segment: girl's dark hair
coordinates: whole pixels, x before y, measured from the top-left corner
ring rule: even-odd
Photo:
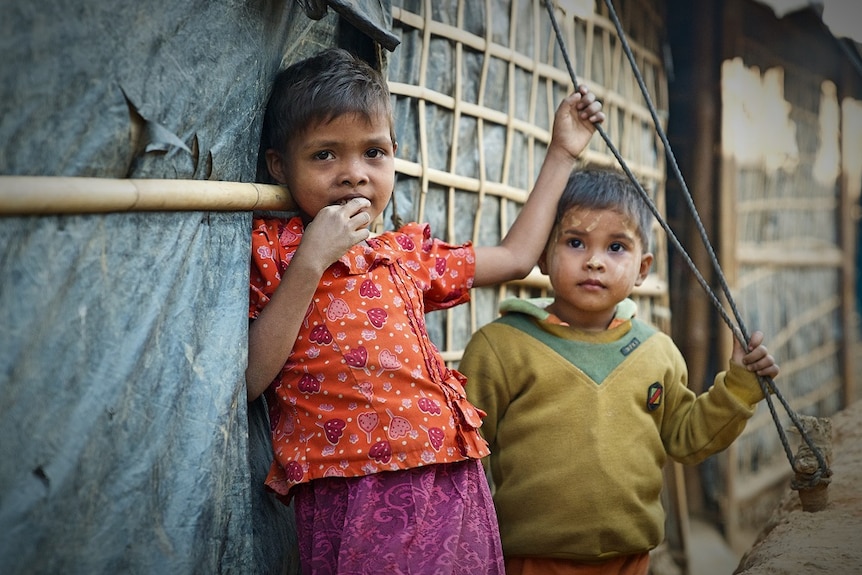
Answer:
[[[331,48],[289,66],[276,75],[265,110],[261,136],[259,167],[259,176],[266,176],[264,156],[267,149],[274,149],[283,152],[290,146],[293,138],[300,135],[311,126],[348,114],[357,114],[369,120],[381,114],[389,119],[394,143],[394,132],[392,128],[392,111],[388,86],[382,75],[365,61],[344,49]]]
[[[601,167],[588,167],[573,172],[570,176],[558,204],[554,226],[555,232],[566,213],[572,208],[607,209],[616,211],[630,218],[637,226],[637,234],[645,251],[649,251],[651,226],[653,219],[653,214],[633,183],[625,174],[617,170]]]

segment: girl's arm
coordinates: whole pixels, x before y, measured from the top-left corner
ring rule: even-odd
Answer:
[[[585,86],[581,86],[561,103],[555,115],[551,141],[534,187],[517,217],[506,235],[498,246],[475,246],[476,260],[474,286],[490,285],[525,277],[533,268],[546,244],[553,225],[557,204],[577,158],[586,147],[595,130],[595,124],[605,120],[601,104]]]
[[[301,242],[272,297],[256,319],[249,325],[248,362],[245,374],[248,401],[253,401],[262,394],[283,367],[291,352],[309,305],[325,270],[352,246],[368,237],[369,215],[361,210],[371,204],[366,198],[356,198],[342,206],[330,206],[322,209],[306,228]]]

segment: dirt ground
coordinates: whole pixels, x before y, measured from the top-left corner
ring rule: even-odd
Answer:
[[[833,472],[832,480],[827,489],[828,503],[824,509],[815,512],[803,511],[798,491],[788,489],[781,502],[751,548],[742,558],[734,575],[779,575],[823,574],[862,575],[862,401],[857,401],[845,410],[830,418],[833,429],[831,468]]]

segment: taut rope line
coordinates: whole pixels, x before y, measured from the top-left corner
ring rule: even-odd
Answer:
[[[623,170],[632,182],[673,245],[678,250],[717,311],[739,341],[747,349],[749,336],[733,298],[719,263],[698,214],[692,198],[679,169],[678,164],[657,115],[655,108],[636,63],[611,0],[605,0],[611,18],[651,114],[655,128],[661,140],[674,173],[681,185],[687,204],[720,282],[724,294],[737,320],[738,327],[733,322],[716,295],[697,268],[695,264],[662,216],[647,192],[642,187],[601,125],[596,125],[596,130],[603,139]],[[813,443],[796,415],[771,378],[758,376],[758,380],[792,469],[797,470],[794,457],[772,401],[770,391],[778,398],[794,425],[818,461],[818,470],[811,476],[810,485],[815,485],[823,478],[831,476],[831,472],[820,449]],[[574,86],[579,85],[570,60],[563,36],[555,16],[552,0],[544,0],[562,54]]]

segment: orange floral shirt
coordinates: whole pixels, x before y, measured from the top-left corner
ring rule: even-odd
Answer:
[[[367,245],[356,245],[323,274],[287,363],[265,393],[269,410],[274,457],[265,485],[286,498],[292,485],[322,477],[337,476],[349,477],[486,456],[490,451],[478,432],[483,414],[466,400],[462,374],[448,368],[426,332],[424,313],[468,302],[475,269],[475,252],[469,243],[457,247],[432,238],[429,226],[412,223],[395,232],[387,232],[367,240]],[[254,319],[268,303],[301,240],[304,228],[299,217],[291,219],[255,219],[253,223],[249,318]]]

